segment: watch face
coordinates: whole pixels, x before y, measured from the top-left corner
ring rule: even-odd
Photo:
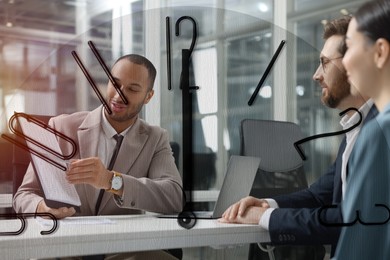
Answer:
[[[111,188],[115,190],[118,190],[122,188],[122,186],[123,182],[121,177],[119,176],[114,176],[112,180],[112,184]]]

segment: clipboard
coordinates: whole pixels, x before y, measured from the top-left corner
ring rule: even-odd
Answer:
[[[76,211],[81,206],[81,202],[74,185],[67,182],[65,178],[65,172],[67,168],[67,160],[73,157],[76,152],[77,147],[74,141],[60,133],[46,124],[24,113],[15,113],[13,117],[10,121],[10,128],[14,133],[26,141],[26,146],[21,148],[29,151],[31,158],[31,163],[33,167],[44,193],[44,198],[47,206],[55,208],[64,207],[75,207]],[[71,154],[67,155],[63,155],[58,142],[57,138],[63,138],[72,143],[74,148]],[[21,131],[18,131],[12,124],[15,119]],[[15,145],[24,146],[20,143]]]

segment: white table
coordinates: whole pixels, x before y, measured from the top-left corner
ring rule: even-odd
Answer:
[[[51,235],[41,235],[40,231],[49,229],[52,227],[44,227],[33,218],[27,218],[27,229],[21,235],[7,236],[0,236],[0,245],[1,259],[17,259],[40,258],[109,253],[178,248],[210,246],[218,247],[232,245],[237,245],[255,242],[270,242],[269,233],[256,225],[248,225],[226,224],[220,223],[215,220],[197,220],[196,225],[191,229],[185,229],[179,226],[176,219],[168,219],[158,218],[153,215],[135,215],[131,216],[103,216],[83,218],[83,221],[89,219],[111,219],[115,224],[78,224],[66,225],[60,221],[58,229]],[[15,231],[20,228],[20,220],[4,220],[0,221],[0,232]]]

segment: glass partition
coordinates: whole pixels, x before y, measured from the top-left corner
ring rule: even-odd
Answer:
[[[191,16],[197,23],[197,39],[190,61],[190,85],[200,87],[193,91],[193,138],[193,142],[195,190],[218,190],[221,186],[229,157],[240,153],[240,122],[246,118],[274,120],[279,109],[286,109],[286,120],[299,124],[306,136],[332,131],[339,129],[337,112],[324,107],[320,101],[320,89],[312,79],[322,44],[322,20],[339,16],[343,6],[351,13],[360,1],[287,1],[289,6],[287,15],[290,31],[286,31],[286,44],[281,53],[286,59],[276,59],[276,64],[284,66],[287,76],[286,82],[275,86],[275,70],[271,70],[260,90],[253,105],[248,106],[248,102],[265,71],[279,43],[275,41],[275,32],[283,30],[274,25],[274,1],[198,1],[194,4],[187,1],[159,1],[158,8],[146,9],[147,1],[93,1],[62,1],[32,0],[23,2],[5,1],[0,2],[2,17],[0,28],[0,67],[0,132],[7,132],[7,120],[14,111],[54,115],[92,109],[101,104],[71,55],[71,51],[76,50],[104,95],[107,78],[88,46],[87,41],[93,41],[109,67],[119,56],[130,52],[142,54],[156,62],[159,78],[157,105],[161,119],[159,124],[168,130],[171,139],[182,150],[182,92],[180,88],[182,49],[188,49],[191,43],[193,30],[191,22],[185,20],[180,23],[180,36],[175,36],[175,23],[181,16]],[[305,169],[309,184],[321,174],[334,158],[339,140],[335,138],[312,141],[303,146],[309,159],[305,162]],[[168,90],[167,67],[166,25],[165,19],[168,15],[171,19],[171,26],[172,90]],[[146,38],[156,42],[160,49],[150,52],[146,47]],[[276,95],[275,87],[282,88],[285,100]],[[179,168],[183,176],[182,159],[179,152]],[[160,17],[159,21],[152,21],[149,17]]]
[[[8,133],[7,121],[14,111],[55,116],[60,114],[92,109],[101,104],[70,52],[76,51],[104,96],[108,79],[88,46],[88,41],[93,41],[107,65],[111,66],[118,57],[127,53],[136,53],[145,55],[155,63],[158,73],[153,109],[157,110],[158,117],[157,124],[168,130],[171,142],[178,156],[178,167],[183,177],[187,174],[183,169],[183,138],[193,139],[193,177],[192,190],[219,190],[222,184],[229,157],[240,154],[240,122],[246,118],[274,120],[279,111],[286,115],[284,120],[297,123],[306,136],[340,130],[338,111],[324,107],[320,101],[321,89],[311,78],[318,65],[318,57],[323,44],[322,29],[325,21],[354,11],[364,0],[287,0],[283,1],[288,8],[285,17],[274,17],[276,0],[202,0],[198,1],[176,0],[100,1],[74,0],[33,0],[23,1],[0,1],[0,133]],[[193,29],[191,21],[185,20],[180,23],[180,34],[175,36],[175,23],[181,16],[190,16],[195,20],[197,27],[196,43],[190,59],[190,86],[198,86],[199,90],[193,90],[193,136],[183,136],[181,75],[182,69],[182,49],[188,49],[191,43]],[[335,158],[340,136],[310,141],[303,145],[307,159],[304,164],[306,178],[309,184],[322,175]],[[286,44],[275,64],[285,72],[286,81],[282,83],[275,70],[271,68],[252,106],[248,103],[275,52],[279,42],[275,39],[280,31],[285,36]],[[0,137],[0,193],[9,192],[12,179],[10,172],[11,162],[10,154],[1,149],[9,144]],[[171,19],[171,65],[172,89],[168,91],[166,31],[166,16]],[[277,27],[274,23],[287,17],[288,31]],[[154,124],[147,112],[142,111],[142,117]],[[147,48],[151,42],[157,47]],[[210,258],[212,253],[208,252],[205,258]],[[231,259],[239,258],[232,254]]]

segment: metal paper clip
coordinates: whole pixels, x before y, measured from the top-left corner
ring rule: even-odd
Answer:
[[[13,214],[0,214],[0,218],[12,219],[17,218],[21,221],[21,227],[20,229],[16,231],[0,232],[0,236],[5,236],[18,235],[22,234],[25,230],[27,225],[26,226],[26,222],[25,218],[28,217],[38,217],[36,216],[44,217],[48,217],[52,219],[53,221],[53,227],[49,230],[45,230],[40,232],[41,235],[48,235],[53,233],[57,230],[58,226],[58,222],[56,217],[53,214],[49,213],[15,213],[17,214],[11,213]]]
[[[389,222],[390,218],[390,211],[389,207],[383,204],[375,204],[375,207],[381,207],[386,209],[388,213],[388,216],[386,220],[379,222],[366,222],[361,219],[359,210],[356,210],[356,216],[354,220],[350,222],[342,223],[329,223],[322,220],[321,215],[322,211],[329,208],[337,208],[337,205],[324,206],[320,208],[319,212],[318,213],[318,219],[321,224],[325,226],[336,227],[351,226],[357,223],[358,222],[362,224],[363,225],[383,225]]]
[[[16,219],[16,218],[20,220],[21,222],[21,226],[19,230],[15,231],[0,232],[0,236],[13,236],[22,234],[26,228],[26,222],[24,218],[24,217],[19,214],[0,214],[0,218],[11,219]]]
[[[355,124],[348,128],[344,130],[328,133],[320,134],[311,136],[300,140],[294,143],[294,146],[303,160],[306,160],[306,157],[300,146],[302,144],[309,141],[316,139],[338,135],[346,133],[352,130],[358,126],[359,126],[362,121],[363,117],[361,113],[358,109],[351,107],[339,113],[340,116],[343,116],[348,112],[352,110],[356,111],[359,115],[359,121]]]
[[[76,154],[77,150],[77,145],[72,139],[61,133],[56,130],[48,125],[30,115],[23,113],[18,113],[16,111],[9,121],[9,127],[11,131],[17,136],[23,138],[27,142],[31,143],[52,155],[62,160],[68,160],[72,158]],[[72,150],[70,154],[64,155],[55,151],[41,143],[30,137],[26,135],[21,131],[16,129],[14,125],[15,120],[18,120],[18,117],[24,117],[28,122],[33,123],[51,133],[60,138],[64,139],[72,145]],[[24,143],[6,135],[5,133],[0,136],[6,140],[35,155],[56,167],[64,171],[68,170],[64,166],[42,154],[24,144]]]

